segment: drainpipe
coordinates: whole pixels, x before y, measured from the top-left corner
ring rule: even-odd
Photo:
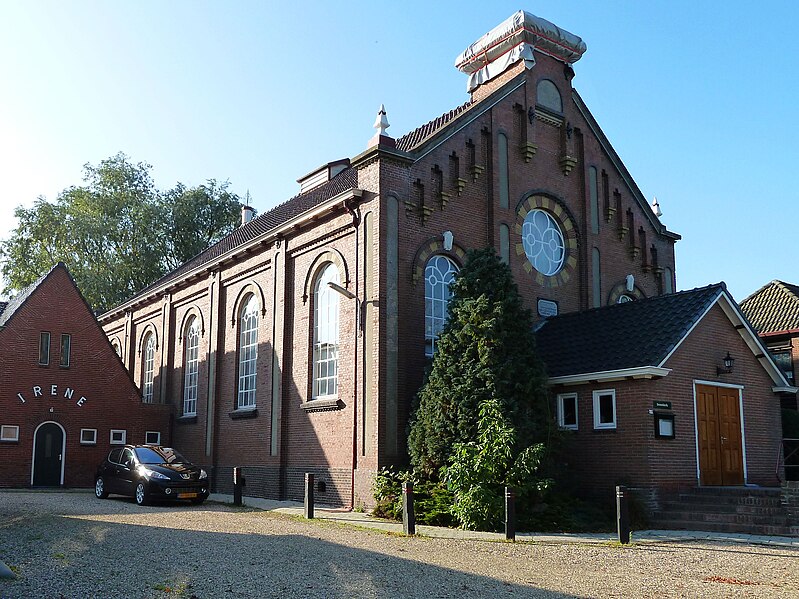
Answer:
[[[361,327],[363,326],[361,313],[362,303],[360,299],[359,274],[359,225],[362,217],[358,205],[346,204],[346,208],[351,216],[355,234],[355,264],[354,287],[356,310],[356,322],[354,343],[353,347],[354,357],[353,387],[352,394],[353,417],[352,430],[352,456],[351,479],[351,497],[350,508],[355,509],[355,471],[357,467],[357,448],[358,416],[357,392],[358,386],[358,345]]]

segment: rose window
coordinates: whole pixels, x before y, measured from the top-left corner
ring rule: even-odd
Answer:
[[[536,209],[528,213],[525,217],[522,229],[522,242],[525,253],[530,262],[537,271],[546,276],[551,276],[559,272],[564,265],[565,255],[564,237],[558,224],[547,211]]]

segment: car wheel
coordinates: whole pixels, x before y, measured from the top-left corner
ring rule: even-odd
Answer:
[[[98,476],[95,483],[95,494],[97,498],[102,499],[107,498],[109,494],[105,486],[104,477]]]
[[[139,482],[136,487],[135,492],[135,500],[138,505],[146,505],[148,501],[148,497],[146,489],[144,482]]]

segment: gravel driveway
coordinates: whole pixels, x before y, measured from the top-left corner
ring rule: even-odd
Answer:
[[[0,492],[0,558],[19,574],[19,580],[0,580],[0,598],[177,597],[206,599],[220,597],[499,597],[799,597],[799,549],[705,543],[662,543],[627,547],[484,542],[447,539],[409,538],[319,521],[308,522],[292,517],[216,504],[138,507],[130,499],[97,500],[89,493]]]

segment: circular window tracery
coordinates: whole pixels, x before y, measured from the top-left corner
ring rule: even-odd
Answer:
[[[525,216],[522,228],[522,242],[526,256],[536,270],[546,276],[551,276],[559,272],[564,265],[565,253],[565,246],[564,237],[558,224],[547,211],[536,209],[530,212]]]

